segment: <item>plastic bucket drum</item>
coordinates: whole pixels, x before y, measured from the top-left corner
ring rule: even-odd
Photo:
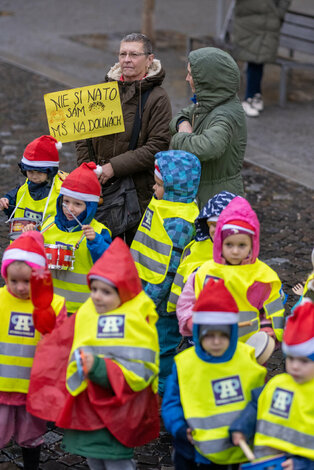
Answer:
[[[9,225],[9,236],[11,240],[14,240],[19,237],[22,233],[23,227],[24,227],[29,224],[36,226],[36,221],[33,220],[28,218],[22,217],[24,218],[15,218],[10,220]]]
[[[73,270],[74,268],[75,255],[74,254],[74,247],[70,246],[57,245],[53,244],[45,244],[45,251],[48,262],[48,268],[52,270]]]

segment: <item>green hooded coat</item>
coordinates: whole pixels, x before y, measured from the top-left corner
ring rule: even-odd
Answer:
[[[199,158],[202,167],[200,184],[198,194],[198,201],[201,208],[205,205],[210,198],[224,190],[243,196],[244,194],[241,172],[247,140],[246,121],[245,115],[237,94],[240,82],[240,73],[237,65],[229,54],[217,48],[206,47],[191,52],[188,58],[194,83],[197,103],[181,110],[170,122],[170,131],[173,136],[169,148],[183,150],[193,153]],[[188,120],[192,127],[192,133],[177,132],[177,125],[180,120]]]

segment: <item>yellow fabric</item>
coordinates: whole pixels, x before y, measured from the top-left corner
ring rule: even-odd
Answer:
[[[230,425],[237,417],[251,399],[251,390],[263,385],[267,369],[257,364],[254,355],[254,349],[246,344],[238,343],[235,353],[231,360],[221,363],[205,362],[198,357],[193,346],[179,354],[175,358],[177,369],[181,403],[186,421],[191,429],[195,447],[204,456],[217,464],[236,463],[245,461],[246,459],[241,449],[233,446],[229,440],[228,430]]]
[[[197,206],[194,202],[190,203],[185,203],[173,202],[165,200],[158,200],[153,197],[144,214],[137,231],[131,246],[131,252],[135,262],[140,278],[143,280],[153,284],[158,284],[162,283],[167,274],[172,253],[173,245],[172,241],[163,226],[165,218],[181,218],[191,223],[193,223],[199,212]]]
[[[16,204],[20,207],[18,207],[15,212],[13,218],[26,217],[36,221],[37,222],[42,222],[42,218],[46,205],[48,197],[37,201],[32,198],[29,192],[27,181],[18,189],[16,200]],[[58,173],[54,178],[53,185],[49,196],[49,200],[47,208],[44,217],[47,218],[50,216],[56,216],[56,201],[59,194],[62,183],[62,179]],[[22,207],[23,209],[18,208]]]
[[[314,403],[313,399],[314,385],[314,379],[303,384],[297,384],[291,376],[285,373],[275,376],[267,383],[258,400],[257,426],[254,443],[257,454],[265,455],[264,449],[269,450],[274,449],[314,460]]]
[[[314,272],[312,272],[308,277],[305,284],[303,292],[303,297],[306,292],[307,292],[309,283],[314,279]]]
[[[139,391],[151,384],[154,392],[157,393],[158,383],[159,361],[159,347],[156,323],[158,318],[153,301],[142,291],[133,299],[124,303],[116,309],[103,314],[98,314],[90,297],[79,310],[76,315],[74,337],[67,370],[67,390],[75,397],[87,387],[87,381],[79,378],[74,352],[81,349],[102,357],[110,358],[120,367],[129,386],[135,391]]]
[[[74,270],[63,270],[51,269],[53,279],[54,291],[66,298],[66,303],[67,311],[71,313],[75,312],[88,298],[90,292],[87,283],[86,276],[93,265],[92,258],[87,246],[87,240],[82,231],[66,232],[59,229],[53,221],[53,218],[49,218],[44,224],[42,228],[42,233],[44,237],[45,245],[50,244],[54,244],[69,245],[75,248]],[[90,224],[94,229],[97,234],[107,227],[93,219]]]
[[[167,313],[175,312],[178,298],[180,296],[188,277],[206,261],[212,259],[213,255],[213,244],[211,239],[200,241],[191,241],[186,247],[183,253],[182,258],[175,277],[171,287],[171,291],[167,305]]]
[[[240,265],[224,265],[216,263],[212,260],[205,262],[197,272],[195,278],[195,297],[197,299],[204,285],[210,277],[224,279],[225,285],[235,299],[239,309],[239,322],[248,321],[252,322],[251,326],[239,327],[239,339],[244,342],[253,334],[260,330],[260,325],[259,310],[248,302],[247,296],[247,292],[250,286],[255,282],[259,282],[271,285],[271,291],[269,296],[263,306],[265,310],[266,317],[271,319],[273,328],[278,341],[282,341],[284,320],[284,308],[280,296],[281,282],[277,275],[268,265],[257,259],[254,264]]]
[[[29,379],[34,357],[36,346],[41,337],[39,332],[34,329],[32,314],[34,307],[31,300],[22,300],[11,295],[5,286],[0,289],[1,320],[0,337],[0,391],[28,393]],[[54,294],[53,300],[51,306],[58,316],[64,304],[64,298]]]

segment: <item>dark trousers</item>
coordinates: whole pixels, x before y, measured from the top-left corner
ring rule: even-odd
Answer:
[[[24,466],[24,470],[37,470],[39,466],[40,458],[40,453],[41,447],[39,444],[39,446],[31,448],[22,447],[22,453]]]
[[[261,83],[263,75],[263,70],[264,64],[258,64],[250,62],[247,65],[247,73],[246,71],[247,78],[246,85],[245,100],[248,98],[253,98],[255,94],[260,93],[261,93]]]

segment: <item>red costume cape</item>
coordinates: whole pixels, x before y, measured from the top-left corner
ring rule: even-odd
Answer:
[[[75,397],[68,393],[65,385],[68,360],[72,345],[76,315],[72,315],[39,342],[37,348],[32,369],[29,391],[27,397],[27,411],[36,416],[45,420],[55,422],[57,426],[67,429],[74,429],[88,431],[107,428],[114,437],[125,446],[130,447],[141,446],[158,437],[159,433],[159,421],[157,397],[149,387],[139,392],[135,392],[129,387],[119,366],[110,360],[105,358],[108,377],[112,388],[104,388],[89,381],[87,389]]]

